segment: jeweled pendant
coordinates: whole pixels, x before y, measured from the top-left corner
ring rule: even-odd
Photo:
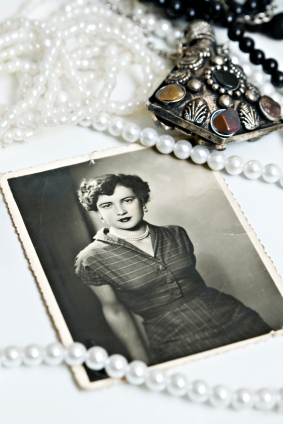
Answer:
[[[155,123],[168,130],[176,129],[190,136],[194,135],[197,144],[220,150],[225,149],[228,143],[246,140],[252,141],[273,131],[283,128],[283,120],[281,106],[268,96],[261,96],[258,88],[249,82],[242,68],[232,63],[226,43],[222,46],[216,45],[213,29],[207,22],[200,20],[195,20],[186,28],[182,51],[176,65],[147,102],[147,107],[152,113]]]

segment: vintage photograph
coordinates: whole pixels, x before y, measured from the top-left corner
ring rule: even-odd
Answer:
[[[169,155],[164,156],[154,150],[135,145],[106,151],[6,174],[1,181],[2,190],[14,223],[49,311],[63,343],[82,342],[87,348],[97,345],[104,347],[109,354],[122,353],[128,360],[139,359],[150,365],[164,364],[169,365],[229,347],[238,346],[240,342],[257,340],[283,328],[283,288],[282,281],[219,173]],[[75,375],[80,385],[86,388],[95,387],[107,374],[82,367],[76,367]]]

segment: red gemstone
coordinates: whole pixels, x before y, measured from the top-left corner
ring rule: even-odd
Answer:
[[[241,122],[240,124],[240,119],[237,111],[231,108],[229,108],[214,118],[213,123],[218,132],[224,134],[228,135],[236,133],[240,128]]]

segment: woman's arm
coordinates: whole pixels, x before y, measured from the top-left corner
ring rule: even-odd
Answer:
[[[90,286],[93,291],[100,301],[101,302],[104,315],[107,322],[115,334],[126,347],[133,359],[138,359],[148,363],[149,359],[143,343],[130,314],[121,302],[118,300],[114,291],[110,285],[103,285],[101,286]]]

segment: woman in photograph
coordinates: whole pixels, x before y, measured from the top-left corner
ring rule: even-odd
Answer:
[[[144,219],[150,192],[149,185],[136,175],[114,174],[107,174],[88,181],[84,180],[78,192],[80,202],[86,210],[97,212],[107,227],[98,231],[92,243],[79,253],[76,260],[76,273],[93,291],[100,301],[106,321],[127,349],[132,359],[141,359],[149,365],[175,359],[268,333],[271,329],[258,314],[233,297],[207,286],[196,269],[196,261],[192,242],[183,228],[176,225],[158,226],[147,223]],[[140,315],[148,340],[148,347],[143,341],[132,314]]]

